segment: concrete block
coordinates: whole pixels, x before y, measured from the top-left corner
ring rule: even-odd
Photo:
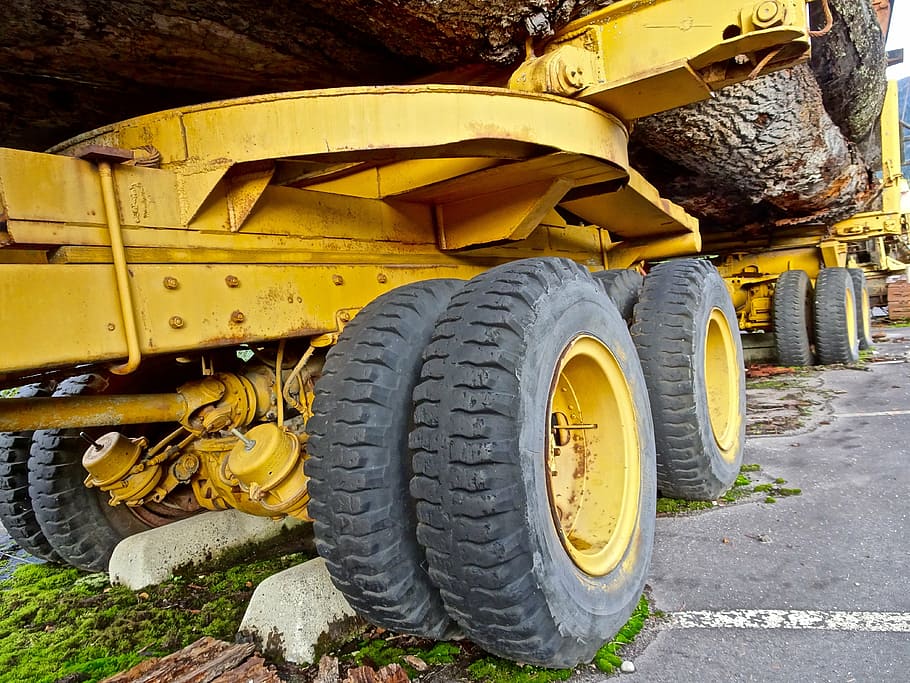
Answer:
[[[300,664],[313,663],[317,657],[334,645],[362,632],[367,624],[355,614],[342,594],[337,591],[332,583],[322,558],[316,558],[267,578],[256,589],[242,621],[238,634],[238,640],[253,642],[268,657]]]
[[[744,359],[746,365],[759,364],[772,364],[778,362],[775,338],[773,333],[751,333],[749,334],[743,334],[741,338],[743,343]]]
[[[109,567],[110,581],[115,584],[122,584],[134,590],[169,580],[177,569],[192,565],[197,565],[217,559],[226,553],[251,544],[264,543],[277,538],[292,528],[305,523],[290,517],[280,521],[250,515],[234,510],[219,512],[208,512],[125,538],[115,549]]]

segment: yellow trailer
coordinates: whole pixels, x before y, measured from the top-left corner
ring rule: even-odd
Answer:
[[[834,225],[775,232],[772,239],[746,243],[721,235],[705,245],[706,252],[718,255],[717,263],[734,299],[741,330],[774,332],[776,349],[781,364],[800,366],[811,365],[817,360],[822,363],[845,363],[857,360],[859,349],[871,348],[869,280],[879,291],[887,273],[906,270],[907,266],[890,255],[894,246],[906,248],[910,218],[910,209],[907,205],[908,182],[902,175],[897,83],[892,81],[888,85],[880,126],[882,142],[882,189],[880,210],[859,213]]]
[[[529,53],[506,89],[438,85],[345,89],[260,96],[152,114],[84,134],[43,154],[0,149],[0,325],[6,332],[0,382],[20,395],[0,401],[1,521],[29,552],[84,568],[102,569],[122,536],[204,509],[309,519],[336,586],[365,618],[396,631],[441,638],[462,633],[492,652],[528,663],[562,667],[587,660],[627,619],[644,586],[653,542],[656,487],[669,495],[713,499],[734,481],[742,455],[745,401],[742,353],[733,302],[717,270],[706,260],[676,260],[656,266],[640,285],[634,317],[625,319],[612,299],[624,296],[617,269],[698,250],[698,222],[670,203],[628,165],[628,124],[632,119],[710,97],[714,90],[808,58],[809,38],[805,0],[624,0],[576,22]]]

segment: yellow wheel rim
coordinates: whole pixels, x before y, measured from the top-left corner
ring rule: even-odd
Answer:
[[[723,312],[718,308],[713,308],[710,314],[706,334],[704,370],[709,418],[714,438],[723,459],[731,463],[735,461],[737,453],[736,449],[742,417],[740,413],[741,377],[741,369],[732,328]]]
[[[871,330],[870,321],[871,317],[869,297],[867,291],[863,288],[862,295],[862,327],[864,339],[869,340],[871,336]]]
[[[640,497],[640,449],[635,402],[624,372],[612,352],[599,340],[587,335],[579,335],[567,346],[561,357],[552,381],[549,400],[547,453],[546,458],[548,496],[553,519],[564,547],[576,566],[588,575],[603,576],[615,569],[623,559],[637,526]]]
[[[847,325],[848,343],[852,350],[858,343],[857,316],[853,290],[851,286],[845,290],[846,323]]]

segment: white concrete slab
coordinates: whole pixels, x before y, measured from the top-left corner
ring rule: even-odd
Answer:
[[[267,578],[256,589],[240,626],[238,639],[255,643],[261,652],[268,656],[299,664],[312,663],[325,649],[362,631],[365,625],[333,585],[322,558],[316,558]]]
[[[221,512],[209,512],[128,537],[115,548],[109,567],[110,581],[115,584],[122,584],[135,590],[171,579],[176,569],[217,559],[227,552],[250,544],[266,542],[280,536],[285,530],[304,523],[291,517],[280,521],[250,515],[234,510]]]

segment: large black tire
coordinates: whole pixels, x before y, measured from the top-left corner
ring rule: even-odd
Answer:
[[[813,343],[814,325],[813,315],[814,295],[811,280],[804,270],[790,270],[781,274],[775,284],[773,299],[773,327],[778,358],[781,365],[799,367],[814,365]]]
[[[594,277],[600,282],[608,296],[613,302],[627,324],[631,324],[633,317],[634,306],[638,303],[645,277],[637,271],[626,269],[612,269],[593,273]]]
[[[399,287],[368,304],[345,329],[338,344],[329,352],[322,377],[317,384],[312,417],[309,421],[308,459],[305,465],[311,499],[307,510],[313,519],[317,550],[326,562],[333,583],[362,617],[386,629],[437,639],[453,636],[456,630],[427,574],[425,552],[416,539],[416,516],[409,489],[412,472],[408,436],[411,426],[412,394],[420,374],[423,350],[431,337],[437,317],[445,310],[451,297],[465,283],[457,280],[435,280]]]
[[[821,270],[816,281],[815,302],[816,350],[820,364],[838,364],[855,362],[858,358],[859,342],[853,280],[846,268],[834,267]]]
[[[452,300],[427,349],[420,383],[415,391],[414,470],[411,492],[417,498],[418,540],[425,546],[432,580],[439,586],[446,608],[468,637],[494,654],[522,662],[551,667],[571,666],[589,659],[623,625],[639,599],[647,573],[653,541],[656,491],[653,434],[644,381],[626,323],[587,270],[568,260],[548,258],[521,261],[497,267],[471,280]],[[606,406],[623,406],[625,420],[602,420],[604,433],[575,431],[585,437],[564,448],[559,467],[577,487],[589,487],[568,502],[579,506],[598,500],[600,508],[578,507],[578,526],[590,531],[590,545],[579,541],[556,514],[568,497],[559,498],[557,477],[551,412],[566,368],[572,368],[580,388],[564,396],[581,396],[577,418],[586,423],[585,405],[592,404],[595,414]],[[601,374],[569,358],[586,345],[608,353],[621,380],[600,383]],[[588,466],[610,468],[610,476],[625,476],[608,497],[592,483],[597,477],[575,476],[579,457]],[[600,553],[616,559],[593,568]],[[617,464],[617,453],[630,459]]]
[[[113,507],[107,504],[108,495],[100,490],[86,487],[84,483],[87,473],[82,466],[82,459],[86,446],[77,429],[35,430],[29,463],[29,490],[37,520],[45,537],[64,563],[88,571],[106,571],[113,550],[123,538],[150,528],[135,516],[123,505]],[[107,380],[99,375],[87,374],[62,381],[54,393],[55,397],[73,396],[88,393],[104,393],[107,389]]]
[[[28,553],[38,558],[53,562],[59,562],[60,558],[45,537],[36,518],[28,487],[28,462],[33,433],[28,432],[0,433],[0,522],[15,542]],[[18,397],[23,398],[46,396],[50,393],[40,383],[19,388]]]
[[[631,330],[640,358],[650,397],[656,438],[658,489],[666,496],[694,500],[713,500],[731,486],[739,473],[745,436],[745,374],[742,348],[736,313],[725,283],[713,265],[705,260],[678,260],[657,265],[646,278]]]
[[[860,268],[848,268],[853,284],[857,318],[857,331],[859,339],[859,350],[867,350],[873,348],[874,344],[871,332],[871,308],[867,289],[865,272]]]

